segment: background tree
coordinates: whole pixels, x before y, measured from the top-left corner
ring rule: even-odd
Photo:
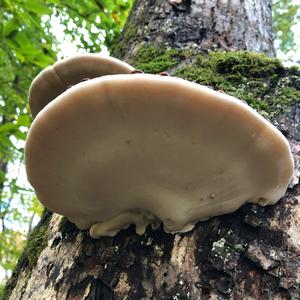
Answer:
[[[248,295],[258,299],[262,297],[296,297],[299,293],[299,269],[297,255],[299,248],[297,240],[297,222],[298,174],[296,170],[292,185],[286,197],[275,206],[265,208],[247,205],[236,213],[202,222],[190,233],[172,236],[160,231],[149,230],[141,239],[134,234],[132,228],[119,234],[114,239],[106,238],[96,241],[90,239],[85,232],[80,232],[70,223],[56,215],[46,212],[31,237],[15,272],[5,292],[4,297],[31,299],[40,298],[44,294],[46,299],[53,295],[57,298],[97,298],[124,297],[128,295],[130,299],[145,297],[194,298],[216,295],[224,298]],[[125,58],[139,68],[152,73],[168,70],[171,74],[223,90],[244,100],[278,125],[288,136],[295,154],[299,149],[299,99],[299,75],[297,71],[284,69],[279,61],[246,52],[209,52],[216,49],[231,50],[254,50],[272,54],[273,50],[271,38],[270,7],[268,1],[245,1],[245,5],[238,1],[226,6],[220,1],[205,2],[199,0],[192,3],[188,1],[142,1],[136,2],[122,37],[114,50],[115,55]],[[242,37],[247,34],[247,40]]]

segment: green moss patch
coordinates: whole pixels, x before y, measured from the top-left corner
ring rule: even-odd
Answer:
[[[30,235],[28,239],[23,253],[19,260],[15,269],[13,272],[11,277],[7,283],[2,294],[0,297],[1,300],[5,300],[8,299],[11,293],[17,282],[19,274],[24,270],[28,271],[25,275],[29,277],[34,266],[35,266],[41,252],[47,245],[48,241],[49,233],[48,225],[52,215],[52,213],[46,210],[43,215],[39,223]]]
[[[135,63],[135,67],[147,73],[155,74],[161,72],[165,71],[178,64],[179,60],[178,58],[180,55],[180,50],[176,49],[168,49],[158,48],[154,46],[146,46],[148,47],[143,47],[138,51],[137,56]]]
[[[50,219],[51,219],[52,214],[48,211],[46,209],[39,223],[34,229],[28,238],[26,246],[25,246],[23,254],[21,258],[23,258],[28,261],[27,262],[29,266],[30,270],[31,269],[35,266],[40,254],[45,247],[47,246],[49,234],[49,227],[48,229]]]
[[[237,52],[212,52],[207,56],[199,55],[197,58],[198,63],[206,65],[209,63],[210,66],[215,68],[216,71],[221,74],[232,75],[236,76],[240,79],[240,76],[247,77],[263,78],[266,77],[273,76],[284,71],[280,61],[277,59],[270,58],[264,55],[256,53],[245,51],[239,51]]]
[[[42,250],[47,246],[48,238],[48,226],[45,224],[35,229],[30,236],[28,240],[27,244],[25,248],[24,253],[27,257],[29,265],[32,267],[34,267]]]
[[[160,48],[151,45],[140,48],[137,54],[135,63],[135,67],[145,72],[154,74],[171,69],[179,65],[186,65],[186,67],[181,67],[177,68],[173,75],[175,76],[220,90],[246,102],[252,107],[265,116],[271,117],[283,111],[292,104],[300,101],[300,91],[294,85],[295,80],[300,78],[290,69],[285,69],[278,59],[270,58],[262,54],[245,51],[229,52],[215,51],[208,53],[195,53],[191,50],[169,49]]]
[[[196,56],[196,61],[193,65],[177,69],[174,75],[201,84],[210,86],[217,90],[221,90],[233,96],[245,101],[252,107],[265,115],[272,116],[283,111],[287,106],[300,101],[300,92],[292,85],[293,79],[284,68],[279,60],[271,58],[261,54],[243,51],[237,52],[212,52],[208,54],[200,54]]]

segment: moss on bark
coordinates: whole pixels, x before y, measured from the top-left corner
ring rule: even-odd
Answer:
[[[300,78],[298,70],[284,68],[279,59],[270,58],[265,55],[246,51],[228,52],[215,51],[207,53],[195,53],[191,50],[168,49],[158,48],[154,46],[148,46],[140,48],[137,54],[135,66],[145,72],[153,74],[164,71],[171,71],[171,75],[201,84],[209,86],[217,90],[221,90],[248,103],[253,108],[257,110],[266,117],[271,117],[282,112],[293,103],[300,102],[300,93],[299,88],[295,83]]]
[[[150,46],[148,47],[143,47],[138,51],[138,55],[135,64],[136,68],[140,69],[147,73],[151,73],[155,74],[166,70],[178,64],[180,60],[179,59],[181,55],[180,50],[176,49],[161,49],[154,46]]]
[[[19,260],[15,269],[13,272],[11,277],[7,283],[3,291],[0,295],[0,300],[4,300],[9,299],[12,290],[15,286],[19,276],[22,270],[26,270],[26,276],[30,277],[31,270],[33,269],[36,264],[40,254],[47,245],[49,234],[49,230],[48,226],[52,213],[46,211],[43,216],[39,223],[32,232],[29,237],[26,244],[23,254]]]

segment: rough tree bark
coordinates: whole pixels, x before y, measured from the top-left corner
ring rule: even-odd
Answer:
[[[135,2],[133,9],[119,43],[115,50],[116,55],[127,60],[146,71],[157,72],[165,68],[172,74],[222,89],[245,100],[266,115],[288,137],[295,160],[295,173],[289,189],[284,197],[276,205],[264,207],[247,204],[236,212],[201,222],[190,233],[171,235],[160,229],[154,231],[149,227],[143,236],[137,236],[132,228],[122,231],[114,238],[91,239],[86,232],[80,231],[72,224],[60,216],[47,211],[33,233],[13,275],[6,288],[5,299],[240,299],[300,299],[300,236],[299,232],[300,203],[299,167],[300,155],[300,71],[284,69],[276,60],[248,53],[202,53],[212,49],[235,50],[254,50],[273,54],[270,3],[266,0],[233,0],[229,1],[179,0],[141,0]]]
[[[126,36],[126,43],[122,49],[121,56],[126,59],[134,54],[135,47],[143,43],[149,43],[162,44],[182,49],[187,47],[197,49],[202,51],[207,50],[223,49],[227,51],[234,50],[250,50],[265,53],[271,56],[274,56],[273,37],[271,20],[271,5],[269,0],[183,0],[141,0],[135,2],[125,30],[123,36]]]

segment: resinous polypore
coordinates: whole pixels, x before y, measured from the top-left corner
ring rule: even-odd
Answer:
[[[293,171],[293,161],[287,140],[274,126],[243,102],[230,96],[182,79],[142,74],[108,75],[75,84],[66,90],[62,79],[56,78],[61,83],[63,92],[50,101],[48,96],[46,105],[37,111],[26,141],[25,154],[27,176],[39,199],[48,209],[65,216],[82,229],[89,229],[91,237],[113,236],[120,230],[134,223],[138,234],[142,234],[149,223],[155,228],[162,222],[165,231],[172,233],[190,231],[199,220],[235,211],[246,202],[262,204],[273,204],[284,195]],[[32,102],[37,103],[44,93],[43,87],[36,84],[34,94],[39,96]]]

